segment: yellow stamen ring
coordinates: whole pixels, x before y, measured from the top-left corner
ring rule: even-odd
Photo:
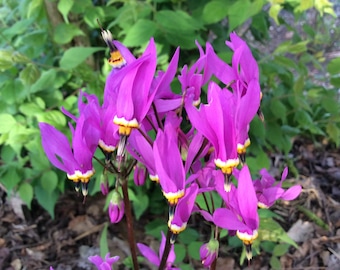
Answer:
[[[82,171],[76,170],[73,175],[67,174],[68,179],[71,180],[76,183],[80,182],[83,183],[87,183],[89,182],[91,177],[94,175],[95,171],[94,169],[88,171],[85,173],[80,172]]]
[[[119,126],[119,134],[122,135],[128,136],[130,135],[133,128],[139,128],[139,124],[137,120],[138,119],[126,120],[124,117],[118,118],[116,115],[113,120],[113,122]]]
[[[167,193],[163,191],[163,194],[168,201],[170,205],[175,205],[177,204],[179,199],[183,197],[185,193],[184,190],[180,190],[176,192],[169,192]]]
[[[214,161],[216,166],[220,168],[224,174],[226,174],[230,175],[232,172],[233,168],[237,166],[239,163],[239,158],[235,158],[237,159],[230,159],[226,161],[223,161],[219,159],[215,159]]]
[[[252,234],[249,234],[246,232],[243,233],[239,231],[236,232],[238,233],[236,233],[239,239],[246,245],[251,245],[253,242],[258,236],[258,231],[256,230],[254,230]]]

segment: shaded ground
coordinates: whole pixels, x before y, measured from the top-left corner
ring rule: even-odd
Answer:
[[[25,212],[25,217],[20,217],[20,210],[14,200],[8,200],[4,192],[0,190],[0,269],[8,270],[25,269],[48,269],[51,264],[57,269],[93,269],[86,257],[99,253],[98,244],[101,231],[108,219],[107,214],[102,212],[104,201],[103,196],[89,197],[85,205],[81,204],[83,199],[70,192],[60,198],[55,210],[56,218],[52,221],[48,214],[34,202],[32,212]],[[304,188],[302,193],[298,199],[289,203],[278,203],[273,210],[285,218],[280,223],[298,243],[299,249],[291,248],[289,253],[281,257],[282,269],[339,269],[340,261],[340,150],[323,146],[319,148],[301,141],[295,141],[292,155],[300,175],[299,179],[291,179],[287,181],[301,184]],[[126,227],[124,222],[109,226],[109,243],[111,254],[120,255],[123,259],[129,253],[126,241]],[[238,265],[238,252],[230,250],[223,254],[218,269],[241,269]],[[251,269],[269,269],[269,263],[270,255],[264,252],[252,261]],[[155,241],[150,237],[145,237],[143,233],[143,225],[148,217],[144,217],[136,226],[137,241],[150,242]],[[280,162],[280,156],[273,156],[273,160]],[[117,265],[115,269],[124,269],[123,265]],[[272,167],[275,173],[275,161]],[[149,269],[146,265],[141,269]],[[316,219],[313,214],[321,220]]]

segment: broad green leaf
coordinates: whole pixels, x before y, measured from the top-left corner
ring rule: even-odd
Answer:
[[[31,0],[27,10],[27,18],[29,18],[34,14],[39,13],[41,8],[43,7],[43,0]]]
[[[43,71],[40,77],[32,86],[30,90],[31,93],[35,93],[46,89],[50,89],[52,87],[56,77],[57,72],[56,69],[51,69],[47,71]]]
[[[64,44],[68,43],[76,36],[83,36],[85,35],[82,30],[79,29],[76,25],[72,24],[69,24],[61,23],[55,28],[54,35],[54,41],[59,44]]]
[[[69,21],[67,16],[71,9],[74,3],[74,0],[60,0],[57,7],[60,13],[63,15],[64,21],[68,23]]]
[[[12,54],[12,58],[13,62],[17,63],[21,63],[22,65],[22,63],[26,64],[30,62],[30,59],[26,56],[22,54],[19,52],[15,52]]]
[[[304,40],[306,41],[302,41],[295,44],[293,44],[290,46],[289,47],[289,53],[296,54],[304,52],[308,51],[307,50],[307,45],[310,41],[308,40]]]
[[[157,218],[148,223],[145,227],[145,233],[154,237],[159,240],[161,239],[161,231],[166,232],[167,232],[168,228],[167,224],[165,223],[163,219]]]
[[[12,115],[8,114],[0,114],[0,134],[2,133],[6,133],[10,131],[15,126],[17,122],[15,118]]]
[[[72,69],[76,67],[86,60],[89,56],[98,51],[104,50],[104,48],[98,47],[74,47],[72,48],[71,48],[66,51],[65,52],[60,61],[60,67],[64,69]]]
[[[275,256],[271,256],[270,260],[269,264],[270,262],[271,269],[281,269],[281,264],[279,259]]]
[[[1,176],[0,181],[5,187],[8,191],[10,191],[18,184],[19,184],[22,179],[20,175],[19,175],[16,167],[12,166],[10,166],[6,172]]]
[[[200,248],[203,244],[203,243],[198,241],[194,241],[188,244],[188,253],[191,259],[192,258],[196,260],[200,260],[201,259],[200,256]]]
[[[108,242],[108,236],[107,238],[108,230],[108,223],[105,223],[105,224],[102,231],[100,238],[100,244],[99,242],[100,248],[100,255],[103,259],[109,251]]]
[[[229,1],[211,1],[207,3],[206,3],[204,7],[202,17],[203,19],[206,24],[210,24],[218,22],[224,18],[228,15],[228,8],[225,7],[229,5]]]
[[[136,219],[139,220],[139,219],[144,212],[145,212],[149,205],[149,197],[144,193],[138,193],[138,197],[137,195],[134,201],[133,199],[133,204],[134,212]]]
[[[64,127],[66,124],[66,119],[65,115],[62,112],[55,110],[51,111],[46,111],[45,113],[38,115],[37,116],[38,122],[43,122],[48,123],[54,126],[59,127]]]
[[[327,0],[317,0],[319,1],[315,1],[315,7],[319,12],[321,15],[322,17],[323,15],[323,13],[327,13],[333,16],[333,17],[337,17],[336,13],[334,12],[333,5],[334,4]]]
[[[279,244],[275,246],[272,253],[275,256],[279,256],[277,257],[285,255],[287,253],[290,246],[290,245],[286,243],[281,243],[283,244]]]
[[[95,6],[96,7],[89,8],[85,10],[84,19],[84,20],[88,26],[89,26],[92,28],[98,28],[98,25],[97,20],[102,21],[106,20],[105,19],[105,14],[104,9],[103,7]]]
[[[147,42],[155,33],[157,28],[157,25],[152,21],[148,20],[140,19],[130,28],[123,42],[125,46],[129,46],[133,47],[136,46],[140,46]]]
[[[19,107],[19,111],[25,115],[26,116],[33,116],[42,113],[43,111],[36,103],[30,102],[29,103],[25,103],[23,104]]]
[[[13,52],[8,50],[2,49],[0,51],[0,71],[2,71],[11,68],[13,66],[13,62],[12,57]]]
[[[301,0],[299,5],[294,9],[294,13],[300,13],[305,11],[313,7],[314,5],[314,0]]]
[[[4,145],[1,148],[1,160],[6,164],[10,163],[15,159],[16,155],[16,154],[10,146]]]
[[[183,232],[179,234],[178,238],[181,243],[188,245],[190,243],[199,239],[199,232],[198,234],[197,230],[190,228],[186,228]]]
[[[21,184],[18,191],[21,198],[26,204],[29,209],[31,209],[31,202],[33,198],[33,189],[32,185],[26,182],[25,182]]]
[[[270,104],[270,108],[273,115],[280,119],[281,119],[282,122],[286,122],[286,118],[287,112],[286,107],[279,99],[273,98],[272,97]]]
[[[32,64],[29,64],[21,71],[19,76],[24,85],[29,86],[33,84],[37,81],[40,76],[40,72],[36,65]]]
[[[56,173],[54,171],[50,170],[43,173],[40,179],[40,182],[42,187],[46,192],[50,194],[51,193],[56,189],[58,182],[58,177]]]
[[[229,32],[230,32],[242,24],[248,19],[251,17],[251,9],[252,5],[249,0],[238,0],[230,6],[227,10],[228,10],[229,26]]]
[[[174,250],[175,250],[176,258],[175,263],[177,263],[182,262],[186,255],[186,249],[184,245],[179,243],[176,243]]]
[[[55,205],[59,196],[59,194],[56,190],[51,193],[47,193],[40,185],[36,185],[34,188],[35,194],[39,204],[51,215],[52,219],[55,217],[54,210]]]
[[[296,81],[295,81],[293,89],[296,94],[298,94],[302,95],[305,87],[305,82],[306,78],[304,76],[300,75]]]
[[[336,58],[335,58],[330,61],[327,66],[327,71],[332,75],[340,75],[340,57]]]
[[[335,123],[329,122],[326,127],[326,131],[328,135],[335,143],[338,147],[340,144],[340,128]]]

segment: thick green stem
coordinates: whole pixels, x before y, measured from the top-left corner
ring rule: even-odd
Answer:
[[[128,240],[130,248],[132,260],[133,262],[134,270],[139,270],[139,267],[137,257],[137,248],[136,244],[134,231],[133,226],[133,221],[131,208],[131,204],[129,199],[128,190],[128,182],[126,179],[123,181],[122,188],[124,201],[125,207],[125,214],[127,223],[128,233]]]

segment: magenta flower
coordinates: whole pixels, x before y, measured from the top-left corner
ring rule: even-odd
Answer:
[[[157,56],[155,44],[153,39],[151,39],[148,46],[142,56],[137,60],[132,62],[116,73],[111,73],[108,77],[106,83],[105,91],[109,91],[115,98],[117,112],[114,118],[114,123],[119,126],[119,134],[122,135],[128,136],[133,128],[138,128],[149,110],[156,92],[150,93],[151,84],[153,80],[156,68]]]
[[[209,140],[213,146],[215,151],[214,156],[215,154],[214,160],[217,167],[221,168],[225,174],[231,175],[233,168],[239,164],[239,160],[237,152],[236,137],[235,122],[233,114],[232,101],[232,93],[227,90],[222,90],[216,83],[211,82],[208,87],[208,104],[202,104],[198,110],[190,104],[187,103],[185,107],[192,125]]]
[[[200,254],[201,261],[204,267],[205,267],[209,268],[211,265],[216,259],[218,254],[219,246],[219,241],[217,240],[212,238],[209,242],[202,245],[199,252]]]
[[[149,247],[141,243],[137,243],[137,246],[142,255],[150,262],[154,265],[158,267],[159,267],[164,251],[166,242],[166,238],[163,232],[161,232],[162,236],[162,238],[158,254],[153,250]],[[174,245],[172,245],[171,248],[167,261],[165,268],[167,270],[175,270],[179,268],[172,267],[172,266],[176,258],[176,256],[174,250]]]
[[[104,259],[97,255],[93,256],[91,256],[88,258],[90,262],[94,264],[97,268],[99,270],[110,270],[112,269],[112,265],[118,261],[119,260],[119,256],[110,257],[110,253],[107,253]]]
[[[164,195],[167,199],[170,205],[173,205],[177,203],[178,199],[184,196],[185,188],[185,173],[183,164],[180,152],[178,148],[178,138],[176,129],[178,129],[181,120],[175,117],[175,113],[167,117],[164,129],[164,131],[159,129],[153,146],[153,150],[156,170],[158,175],[160,184]]]
[[[168,226],[171,232],[175,234],[178,234],[186,229],[187,223],[193,211],[193,209],[198,192],[198,186],[196,183],[191,184],[185,191],[185,196],[179,199],[174,212],[173,216],[170,216],[168,223]]]
[[[140,186],[144,184],[146,180],[147,176],[146,172],[146,168],[141,166],[137,164],[134,168],[134,183],[138,186]]]
[[[302,186],[298,185],[293,186],[286,190],[281,187],[283,182],[286,178],[288,174],[288,168],[286,167],[282,174],[281,180],[278,184],[274,185],[275,183],[275,179],[269,173],[265,168],[260,171],[261,179],[255,181],[254,184],[255,189],[258,200],[258,206],[261,208],[268,208],[272,206],[278,199],[287,200],[293,200],[301,194]]]
[[[71,128],[72,134],[72,149],[66,136],[52,126],[46,123],[39,123],[39,127],[41,132],[43,149],[51,163],[56,167],[66,172],[68,178],[78,184],[82,183],[84,196],[87,196],[87,186],[91,176],[94,174],[94,170],[92,160],[95,151],[97,147],[100,135],[99,120],[96,115],[92,113],[93,111],[92,104],[91,102],[85,110],[82,113],[77,120],[75,129]]]
[[[225,201],[228,208],[220,208],[216,209],[213,215],[213,220],[216,226],[229,230],[236,231],[237,236],[241,239],[246,246],[247,250],[247,256],[250,261],[251,257],[251,245],[258,235],[259,219],[257,208],[257,199],[250,173],[248,168],[245,164],[238,175],[238,186],[235,192],[231,191],[229,200]]]
[[[125,205],[123,200],[120,194],[115,190],[114,190],[112,194],[111,199],[109,205],[109,214],[111,223],[119,223],[122,219],[124,215],[125,209]]]

